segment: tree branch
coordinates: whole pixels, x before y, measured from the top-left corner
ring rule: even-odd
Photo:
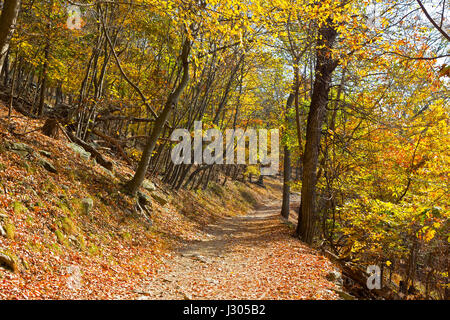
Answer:
[[[440,33],[449,41],[450,41],[450,35],[445,32],[434,20],[429,14],[428,12],[420,0],[416,0],[419,5],[427,18]]]

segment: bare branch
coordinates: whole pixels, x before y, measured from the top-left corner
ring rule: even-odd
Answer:
[[[429,14],[428,12],[420,0],[416,0],[419,5],[427,18],[440,33],[449,41],[450,41],[450,35],[445,32],[434,20]]]

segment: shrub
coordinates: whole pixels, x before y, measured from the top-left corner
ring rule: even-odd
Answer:
[[[15,214],[21,214],[21,213],[26,211],[28,209],[21,203],[22,202],[17,201],[13,202],[13,210]]]
[[[56,230],[55,233],[57,237],[59,243],[63,245],[68,246],[69,244],[67,239],[65,235],[60,230]]]
[[[68,217],[64,217],[61,223],[61,226],[63,230],[66,234],[72,234],[76,233],[76,226],[74,222],[69,218]]]
[[[15,236],[15,227],[14,225],[10,223],[6,223],[5,225],[6,237],[11,240],[14,240]]]

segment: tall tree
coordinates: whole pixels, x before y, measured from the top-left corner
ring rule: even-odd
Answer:
[[[125,185],[125,189],[129,194],[134,195],[142,184],[144,180],[150,161],[151,157],[157,141],[161,134],[171,112],[177,105],[181,95],[189,82],[189,58],[191,47],[191,39],[186,38],[183,45],[182,52],[179,58],[182,66],[182,76],[180,81],[176,87],[169,96],[161,113],[156,120],[151,133],[144,148],[143,153],[134,177]]]
[[[335,42],[337,36],[337,32],[330,17],[319,27],[319,36],[317,42],[315,78],[307,122],[305,150],[303,156],[303,171],[301,197],[301,201],[298,220],[297,233],[301,240],[309,244],[312,244],[314,233],[314,225],[316,210],[316,195],[317,173],[318,159],[321,136],[321,129],[326,109],[332,76],[333,72],[339,63],[332,58],[332,48]]]
[[[4,2],[2,11],[0,17],[0,73],[1,73],[6,55],[9,48],[9,43],[14,31],[18,14],[19,13],[21,1],[19,0],[5,0]]]
[[[284,147],[284,157],[283,180],[283,196],[282,201],[281,216],[287,219],[289,218],[290,204],[290,186],[292,169],[291,164],[291,153],[289,147],[286,142],[286,144]],[[294,95],[292,92],[287,99],[286,108],[286,114],[287,115],[292,105],[294,99]],[[290,121],[286,115],[286,121],[286,122]]]

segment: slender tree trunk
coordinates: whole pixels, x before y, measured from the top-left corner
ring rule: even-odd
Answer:
[[[303,174],[302,181],[301,202],[299,216],[299,222],[297,228],[297,233],[300,239],[308,244],[312,244],[314,233],[314,225],[316,210],[316,193],[317,173],[319,149],[321,134],[321,129],[326,109],[332,74],[339,63],[331,58],[331,49],[335,41],[337,34],[336,30],[331,25],[331,19],[328,19],[325,25],[321,26],[319,30],[319,39],[317,44],[315,78],[309,112],[307,122],[305,151],[303,155]]]
[[[46,36],[46,42],[44,50],[44,62],[42,74],[41,87],[37,114],[40,118],[43,114],[46,94],[47,92],[47,76],[49,64],[50,53],[51,43],[48,33]],[[50,16],[52,12],[53,6],[53,0],[48,3],[47,13],[47,17],[48,21],[46,27],[46,31],[50,34],[51,28],[51,21]]]
[[[0,76],[3,76],[3,84],[6,88],[7,87],[9,79],[9,50],[5,53],[4,57],[4,61],[2,67]]]
[[[288,146],[284,146],[284,163],[283,174],[284,178],[283,183],[283,198],[282,203],[281,214],[284,218],[288,219],[290,210],[290,190],[291,174],[292,170],[291,165],[291,154]],[[288,114],[292,104],[294,97],[295,96],[291,93],[288,98],[286,105],[286,115]],[[288,120],[286,116],[286,122]]]
[[[9,43],[14,31],[17,18],[20,8],[21,0],[5,0],[4,2],[2,11],[0,17],[0,74],[3,67],[7,52],[9,48]]]
[[[44,50],[45,54],[44,55],[44,62],[42,74],[41,86],[39,102],[38,107],[38,116],[42,116],[43,114],[44,107],[45,103],[45,98],[47,90],[47,80],[48,62],[49,56],[50,44],[48,40],[46,46]]]
[[[256,183],[257,184],[264,187],[264,176],[262,175],[260,175]]]
[[[290,206],[290,192],[291,170],[291,158],[290,151],[287,145],[284,148],[284,168],[283,175],[284,173],[283,190],[283,197],[281,213],[282,216],[287,219],[289,218]]]
[[[16,80],[17,64],[17,55],[16,53],[16,58],[14,62],[12,79],[11,90],[11,94],[9,106],[8,115],[8,124],[12,123],[11,122],[11,115],[13,106],[14,98],[15,92],[14,94],[14,89]]]
[[[183,49],[180,58],[183,68],[183,75],[181,81],[173,92],[169,96],[163,109],[163,110],[154,123],[153,129],[145,147],[144,148],[143,153],[134,177],[125,185],[125,189],[129,194],[134,195],[141,185],[145,178],[145,177],[151,157],[157,141],[162,132],[166,122],[173,108],[176,106],[181,95],[189,81],[189,63],[188,59],[190,54],[191,44],[189,39],[186,39],[183,45]]]

